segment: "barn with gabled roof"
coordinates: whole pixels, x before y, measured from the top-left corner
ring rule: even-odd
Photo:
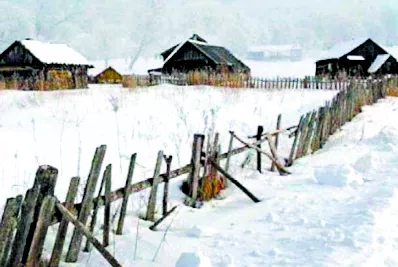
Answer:
[[[334,78],[338,77],[342,78],[348,76],[367,76],[377,74],[393,74],[397,73],[397,68],[396,59],[383,47],[379,45],[370,38],[364,38],[360,39],[353,39],[353,40],[338,44],[333,47],[321,58],[316,63],[316,76],[328,76]]]
[[[84,56],[77,52],[66,44],[59,44],[47,43],[35,40],[27,39],[20,41],[16,41],[7,48],[4,52],[0,54],[0,79],[4,80],[8,88],[35,90],[62,89],[88,88],[88,79],[87,70],[92,67]]]
[[[241,73],[246,75],[250,75],[250,68],[234,56],[230,51],[223,47],[208,44],[207,41],[196,34],[184,41],[170,48],[161,53],[164,60],[163,66],[161,69],[162,73],[170,74],[175,73],[186,73],[192,71],[205,71],[219,73]]]

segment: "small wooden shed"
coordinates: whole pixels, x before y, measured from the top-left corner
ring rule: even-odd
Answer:
[[[112,67],[110,66],[98,74],[94,77],[94,82],[97,83],[106,83],[115,84],[122,83],[123,78],[122,74],[121,74]]]
[[[21,41],[16,41],[7,48],[4,52],[0,54],[0,79],[5,83],[7,88],[34,90],[63,89],[88,88],[88,79],[87,70],[92,67],[84,56],[77,52],[66,44],[59,44],[47,43],[35,40],[26,39]]]

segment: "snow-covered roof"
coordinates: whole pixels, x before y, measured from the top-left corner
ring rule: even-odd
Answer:
[[[335,59],[339,58],[355,49],[356,48],[368,40],[370,38],[357,38],[359,39],[354,39],[349,41],[337,44],[323,54],[318,60]]]
[[[21,42],[24,47],[28,50],[38,59],[42,62],[48,64],[60,64],[83,65],[89,65],[88,60],[84,56],[77,52],[66,44],[59,44],[47,43],[35,40],[22,40]]]
[[[348,60],[357,61],[362,61],[366,59],[362,56],[358,55],[348,55],[347,58]]]
[[[389,54],[381,54],[383,55],[378,55],[375,60],[371,65],[368,70],[369,73],[374,73],[378,70],[379,70],[381,66],[385,63],[390,56]]]
[[[398,46],[393,46],[389,47],[383,46],[382,47],[385,51],[391,55],[396,59],[398,60]]]
[[[103,71],[109,66],[113,68],[119,73],[123,75],[131,74],[146,75],[148,69],[152,69],[158,66],[162,66],[162,60],[154,58],[138,58],[134,65],[132,69],[129,68],[130,60],[126,58],[121,58],[117,59],[112,59],[108,60],[108,65],[106,65],[105,60],[90,61],[89,63],[95,67],[88,70],[88,74],[92,76],[96,76]]]

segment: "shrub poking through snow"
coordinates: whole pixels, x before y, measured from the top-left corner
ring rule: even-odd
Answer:
[[[199,196],[201,201],[207,201],[212,199],[216,197],[225,187],[225,178],[218,174],[217,171],[212,168],[209,172],[201,181],[199,192]]]

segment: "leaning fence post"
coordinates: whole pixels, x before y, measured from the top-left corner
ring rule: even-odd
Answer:
[[[106,166],[105,175],[105,202],[104,219],[103,240],[103,246],[106,247],[109,245],[109,236],[111,225],[111,221],[110,223],[111,217],[111,203],[110,199],[111,187],[111,181],[112,165],[110,164]]]
[[[106,145],[102,145],[96,148],[95,154],[92,163],[87,183],[83,197],[81,208],[79,212],[78,219],[84,226],[88,219],[90,213],[92,209],[92,201],[98,179],[102,165],[106,150]],[[80,250],[83,235],[80,231],[75,228],[73,233],[68,252],[67,251],[66,262],[75,262],[77,261]]]
[[[2,219],[0,225],[0,261],[6,261],[8,256],[9,249],[7,249],[7,244],[11,234],[14,230],[16,222],[15,214],[18,204],[16,198],[9,198],[6,203],[2,217]]]
[[[257,169],[260,173],[262,172],[261,169],[261,154],[258,150],[257,153]],[[263,126],[259,125],[257,131],[256,140],[259,141],[261,140],[261,138],[263,131]],[[257,146],[260,150],[261,148],[261,144],[258,144]]]
[[[58,175],[58,170],[51,166],[47,165],[43,165],[38,168],[35,179],[34,183],[33,188],[38,188],[38,195],[36,200],[36,204],[34,208],[34,214],[33,221],[30,226],[29,232],[26,241],[23,256],[22,263],[26,263],[31,245],[36,229],[38,222],[40,210],[42,206],[43,199],[47,196],[53,196],[55,188]]]
[[[155,221],[155,211],[157,195],[157,190],[159,181],[159,177],[161,165],[163,158],[163,151],[159,151],[155,167],[154,175],[153,179],[152,186],[148,202],[148,204],[146,216],[146,220],[153,221]]]
[[[200,134],[195,134],[194,137],[193,147],[192,154],[192,167],[191,178],[189,182],[190,188],[190,196],[192,200],[191,206],[195,206],[198,196],[199,179],[201,164],[201,157],[205,136]]]
[[[292,165],[295,158],[295,155],[297,147],[299,140],[299,136],[303,133],[301,133],[302,131],[304,119],[304,115],[303,114],[300,118],[299,123],[297,127],[295,132],[294,139],[290,153],[288,161],[287,166],[291,166]]]
[[[65,241],[67,231],[69,222],[66,218],[62,217],[58,230],[49,266],[51,267],[55,267],[59,266],[61,256],[63,248]],[[73,177],[71,180],[66,198],[65,204],[65,208],[69,210],[73,209],[74,201],[77,193],[80,180],[80,178],[78,177]]]
[[[7,266],[18,266],[22,263],[22,259],[24,251],[27,236],[28,236],[31,223],[32,223],[34,215],[34,210],[39,192],[39,188],[38,187],[30,189],[26,192],[25,198],[22,205],[20,219],[18,223],[17,229],[12,248],[11,252]]]
[[[280,113],[277,118],[277,122],[276,129],[277,131],[280,130],[281,124],[281,119],[282,115]],[[277,151],[278,148],[279,139],[279,135],[278,131],[275,135],[275,141],[274,146]],[[274,172],[275,170],[275,165],[273,162],[271,165],[271,171]]]
[[[13,214],[11,214],[10,222],[8,230],[4,228],[4,230],[8,231],[8,235],[6,238],[5,246],[3,252],[3,257],[2,259],[0,255],[0,266],[6,266],[10,251],[14,241],[14,234],[16,226],[17,226],[18,218],[23,198],[23,196],[22,195],[18,195],[14,200],[15,200],[13,204]],[[2,226],[0,226],[0,232],[3,231],[1,230]]]
[[[55,196],[48,195],[43,199],[38,218],[32,241],[30,245],[29,251],[25,267],[32,267],[39,266],[41,257],[48,228],[50,226],[53,215],[54,207],[56,200]]]
[[[131,156],[130,161],[130,163],[128,173],[124,190],[124,193],[123,200],[121,208],[120,215],[116,232],[117,235],[121,235],[123,231],[124,222],[126,214],[129,196],[130,194],[128,189],[132,181],[135,165],[137,154],[135,153]]]
[[[164,159],[166,163],[166,175],[164,179],[164,186],[163,205],[163,210],[162,214],[164,217],[167,213],[168,196],[169,186],[170,174],[171,168],[172,156],[167,157],[165,156],[164,155]]]
[[[234,134],[233,130],[230,134],[230,139],[228,149],[226,161],[225,167],[225,171],[228,172],[229,170],[230,163],[231,153],[233,146],[233,139],[234,141],[233,132]],[[228,187],[228,182],[227,182],[228,180],[227,179],[225,186],[226,187]]]

